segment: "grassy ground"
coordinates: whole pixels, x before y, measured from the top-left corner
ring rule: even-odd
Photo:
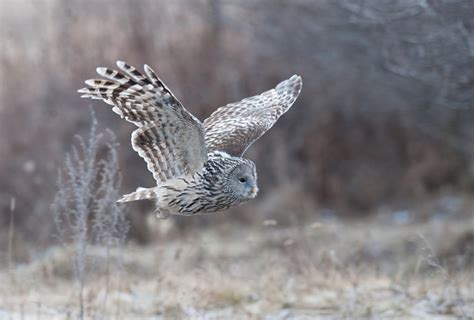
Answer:
[[[291,226],[279,226],[277,221],[267,220],[253,226],[230,225],[193,232],[180,236],[173,226],[172,219],[165,221],[152,221],[161,235],[149,246],[126,245],[121,255],[113,250],[107,260],[103,248],[90,247],[91,259],[85,291],[86,318],[137,319],[338,319],[342,318],[467,319],[474,317],[474,243],[474,227],[471,207],[465,207],[462,214],[442,215],[420,221],[407,221],[405,212],[373,217],[363,221],[342,221],[333,218],[317,219],[308,223],[295,223]],[[72,248],[54,246],[28,263],[0,272],[0,319],[63,319],[76,317],[78,308],[78,290],[70,264]]]

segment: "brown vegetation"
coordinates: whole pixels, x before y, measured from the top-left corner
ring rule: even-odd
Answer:
[[[299,1],[292,3],[284,1],[245,2],[209,1],[140,2],[116,1],[112,5],[107,1],[23,1],[2,1],[1,34],[0,153],[0,198],[4,209],[15,196],[21,229],[34,230],[35,222],[44,217],[55,192],[56,168],[62,162],[74,135],[87,130],[89,101],[80,100],[75,91],[83,80],[93,76],[96,65],[110,66],[119,58],[136,65],[147,63],[154,67],[188,108],[202,119],[218,106],[263,91],[293,73],[302,74],[305,88],[294,108],[247,154],[258,163],[262,199],[280,189],[298,189],[305,201],[316,207],[338,208],[339,214],[367,213],[384,204],[414,201],[443,192],[473,192],[473,108],[473,64],[471,15],[474,6],[467,1],[408,4],[400,0],[388,5],[373,1]],[[153,183],[142,161],[128,146],[130,126],[119,119],[102,103],[96,102],[99,121],[119,134],[121,167],[125,168],[123,192]],[[26,233],[44,240],[48,234]]]
[[[308,315],[421,317],[435,314],[456,317],[473,317],[472,282],[473,269],[474,117],[474,3],[467,0],[444,1],[274,0],[252,1],[202,0],[154,1],[0,0],[0,230],[0,264],[7,267],[0,274],[0,319],[6,309],[12,317],[37,314],[62,318],[76,315],[76,291],[70,287],[73,276],[70,260],[73,249],[50,247],[58,244],[51,207],[57,190],[58,168],[62,168],[77,134],[85,137],[90,127],[89,105],[93,106],[102,127],[111,129],[118,136],[118,162],[123,179],[121,190],[108,190],[119,195],[155,183],[142,160],[128,146],[132,126],[116,117],[104,103],[81,100],[76,92],[94,74],[95,66],[112,66],[118,58],[138,67],[145,63],[153,67],[188,109],[202,120],[218,106],[264,91],[295,72],[303,77],[303,90],[294,107],[246,155],[257,163],[260,191],[257,199],[224,215],[173,218],[165,224],[149,220],[150,203],[129,204],[130,242],[124,252],[124,268],[113,269],[108,300],[103,298],[104,265],[99,261],[104,248],[92,243],[90,252],[97,260],[86,281],[86,316],[121,315],[196,317],[213,314],[217,317],[273,315],[277,318]],[[98,151],[97,158],[107,156],[106,148]],[[50,294],[65,289],[66,295]]]
[[[86,315],[91,318],[100,317],[124,319],[136,318],[193,319],[261,319],[267,316],[273,319],[384,319],[388,318],[419,319],[468,319],[474,316],[474,281],[472,249],[460,252],[462,248],[471,244],[468,238],[474,231],[468,216],[459,211],[448,217],[440,217],[421,222],[404,223],[385,214],[376,219],[365,219],[359,222],[345,222],[329,218],[323,218],[303,223],[295,221],[290,227],[281,226],[277,220],[258,220],[243,230],[230,223],[222,224],[211,222],[211,228],[205,232],[191,231],[181,237],[172,220],[150,223],[156,236],[151,247],[130,245],[123,249],[123,269],[113,268],[109,284],[104,276],[107,258],[103,248],[91,246],[88,251],[95,262],[89,272],[85,292]],[[9,273],[0,273],[0,314],[16,319],[25,318],[55,319],[74,318],[77,314],[76,286],[71,286],[74,275],[70,260],[74,249],[70,247],[52,247],[35,260]],[[463,203],[473,211],[473,201]],[[116,260],[120,253],[113,251],[111,257]]]

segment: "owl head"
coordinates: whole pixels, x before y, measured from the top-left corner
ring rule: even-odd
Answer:
[[[248,160],[246,160],[232,168],[227,177],[227,190],[233,194],[231,195],[239,200],[243,201],[255,198],[258,192],[256,168],[254,163]]]

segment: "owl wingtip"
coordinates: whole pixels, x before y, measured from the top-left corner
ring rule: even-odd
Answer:
[[[89,80],[85,80],[84,83],[89,86],[93,86],[95,85],[95,81],[92,79],[87,79]]]
[[[293,81],[297,83],[301,86],[302,84],[302,77],[299,75],[295,74],[289,79],[291,83],[292,81],[293,83]]]
[[[289,79],[296,79],[301,80],[302,78],[300,75],[296,74],[295,74]]]
[[[152,68],[147,64],[144,64],[144,70],[147,71],[153,71],[154,72]]]
[[[97,66],[96,71],[99,75],[101,75],[105,74],[105,73],[107,69],[108,68],[102,67],[98,67]]]

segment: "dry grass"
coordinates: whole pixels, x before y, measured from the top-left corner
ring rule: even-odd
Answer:
[[[454,319],[474,317],[474,288],[473,255],[471,238],[474,233],[471,211],[451,216],[433,218],[423,222],[402,224],[397,220],[376,217],[369,220],[356,222],[322,219],[303,224],[294,223],[292,227],[280,227],[276,221],[262,221],[258,226],[223,225],[203,231],[178,235],[172,221],[152,221],[158,235],[153,245],[142,247],[131,244],[125,249],[123,270],[112,274],[108,290],[108,304],[104,305],[105,283],[103,267],[105,256],[102,248],[94,247],[89,251],[94,255],[95,266],[86,286],[86,315],[91,318],[147,319],[174,318],[206,319],[233,318],[241,319],[376,318]],[[69,259],[72,253],[70,248],[54,247],[30,263],[18,266],[13,273],[2,272],[0,276],[1,290],[0,317],[51,319],[74,318],[77,313],[77,298]],[[472,210],[471,203],[465,209]]]

